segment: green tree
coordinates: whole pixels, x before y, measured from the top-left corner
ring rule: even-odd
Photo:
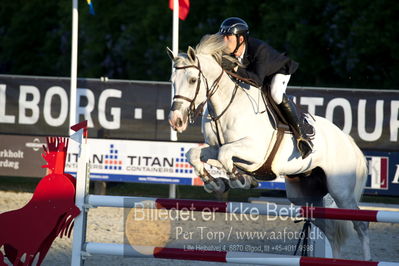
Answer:
[[[70,58],[66,57],[69,51],[67,43],[69,41],[64,34],[65,28],[62,20],[66,15],[59,7],[58,1],[41,1],[37,0],[25,1],[15,0],[17,1],[2,1],[0,11],[0,70],[2,73],[35,75],[67,75]]]
[[[398,31],[399,21],[395,18],[399,11],[399,2],[384,0],[309,0],[303,1],[291,0],[269,1],[255,0],[244,2],[237,0],[191,0],[191,8],[188,18],[184,21],[180,21],[180,50],[186,51],[188,45],[195,46],[204,34],[217,32],[220,24],[227,16],[240,16],[250,24],[250,35],[266,41],[278,50],[286,53],[301,64],[291,81],[291,85],[354,87],[398,89],[398,83],[394,78],[399,75]],[[89,14],[86,1],[79,0],[79,39],[78,76],[97,78],[101,76],[118,79],[163,80],[169,79],[171,65],[164,48],[172,46],[172,12],[168,9],[168,0],[157,0],[144,2],[135,0],[123,0],[93,1],[96,13],[95,17]],[[70,76],[71,28],[71,1],[41,1],[35,0],[25,1],[2,1],[0,8],[0,73],[53,76]]]

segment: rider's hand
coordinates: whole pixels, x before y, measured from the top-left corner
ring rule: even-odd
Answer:
[[[221,66],[224,70],[231,71],[236,71],[238,67],[237,62],[236,64],[237,59],[229,55],[224,55],[222,58]]]

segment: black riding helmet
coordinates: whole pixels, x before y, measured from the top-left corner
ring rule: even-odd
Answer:
[[[219,30],[219,33],[223,35],[234,35],[236,36],[237,44],[235,49],[232,54],[234,54],[243,43],[247,42],[247,38],[249,33],[249,29],[248,25],[243,19],[236,17],[232,17],[225,19],[222,23]],[[244,42],[243,42],[239,43],[239,36],[243,36],[244,38]]]
[[[221,25],[220,28],[219,32],[223,35],[241,35],[245,36],[249,34],[249,29],[248,25],[245,21],[240,18],[236,17],[231,17],[224,20]]]

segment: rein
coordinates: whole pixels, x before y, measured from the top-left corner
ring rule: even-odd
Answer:
[[[195,120],[203,111],[204,106],[211,98],[216,92],[219,87],[219,82],[221,79],[225,70],[222,69],[220,75],[216,78],[211,87],[209,87],[207,79],[204,75],[200,66],[200,62],[197,58],[198,66],[194,65],[190,65],[178,67],[177,66],[173,67],[177,70],[191,68],[195,68],[199,71],[197,85],[193,100],[187,97],[182,95],[175,95],[172,99],[182,99],[191,103],[188,109],[189,115],[189,122],[192,124]],[[201,76],[205,80],[206,88],[206,99],[202,103],[195,107],[195,101],[199,93],[201,82]],[[214,116],[210,114],[212,120],[215,122],[221,118],[225,113],[228,109],[232,103],[234,99],[238,89],[238,85],[236,83],[232,97],[229,103],[225,109],[218,115]]]
[[[246,78],[242,77],[235,73],[231,71],[225,70],[226,73],[232,77],[238,80],[240,80],[250,85],[255,87],[259,87],[259,85],[251,79],[250,78]]]

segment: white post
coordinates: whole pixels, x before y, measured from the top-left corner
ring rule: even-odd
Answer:
[[[77,67],[78,45],[78,0],[72,0],[73,9],[72,12],[72,40],[71,63],[71,68],[70,91],[70,107],[69,128],[77,123],[76,114],[76,107],[77,85]],[[74,133],[70,128],[69,135],[71,135]]]
[[[174,0],[173,13],[173,37],[172,50],[174,55],[178,55],[179,29],[179,7],[178,0]],[[176,198],[176,184],[170,184],[169,187],[169,198]],[[170,136],[171,141],[177,141],[177,132],[171,129]],[[171,102],[173,101],[174,93],[173,83],[171,86]],[[172,73],[174,70],[172,66],[172,68]]]
[[[178,0],[174,0],[173,19],[173,37],[172,50],[174,55],[178,55],[179,43],[179,7]],[[172,141],[177,141],[177,132],[171,129],[171,132],[170,137]],[[173,101],[174,93],[173,83],[171,86],[171,102]],[[172,73],[174,70],[173,65],[172,67]]]
[[[72,255],[71,266],[79,266],[84,264],[82,256],[83,246],[86,241],[87,215],[87,209],[85,208],[85,204],[86,196],[89,192],[90,172],[90,167],[89,152],[88,148],[87,139],[83,139],[80,148],[79,156],[78,161],[78,167],[76,177],[76,191],[75,202],[76,206],[80,209],[81,213],[75,218],[74,222],[74,226],[72,248]]]

